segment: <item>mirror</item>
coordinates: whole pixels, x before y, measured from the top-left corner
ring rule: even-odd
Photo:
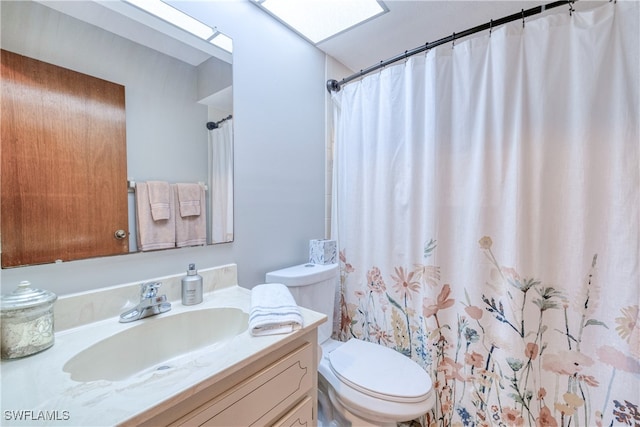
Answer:
[[[150,181],[165,181],[171,183],[202,183],[206,189],[206,243],[211,244],[233,241],[233,130],[232,107],[232,54],[197,38],[127,3],[119,1],[107,2],[82,1],[64,2],[2,1],[0,8],[2,21],[0,42],[2,49],[124,86],[125,90],[127,179],[130,183],[128,196],[129,252],[138,252],[136,229],[135,184]],[[9,245],[2,232],[2,247]]]

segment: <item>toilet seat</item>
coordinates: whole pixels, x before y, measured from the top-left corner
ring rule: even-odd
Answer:
[[[329,396],[334,404],[361,418],[371,420],[371,425],[395,425],[396,422],[412,420],[425,414],[435,405],[435,395],[429,375],[415,362],[395,351],[373,343],[353,339],[345,343],[329,340],[322,343],[324,353],[319,366],[319,375],[330,385]],[[405,362],[413,367],[407,369],[412,377],[399,377],[397,373],[402,372],[406,373]],[[376,382],[371,379],[383,372],[386,379]],[[356,375],[358,371],[367,377],[362,379]],[[351,368],[359,364],[363,369]]]
[[[376,344],[356,339],[351,339],[334,350],[328,356],[331,369],[338,379],[355,390],[372,397],[388,401],[402,403],[415,403],[425,401],[432,388],[431,378],[419,365],[407,357],[392,349]]]

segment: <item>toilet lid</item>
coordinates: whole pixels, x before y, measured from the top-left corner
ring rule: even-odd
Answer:
[[[386,400],[398,402],[418,402],[424,400],[432,388],[432,383],[428,374],[415,362],[395,350],[376,344],[356,339],[351,339],[330,353],[329,358],[331,369],[342,382],[359,391],[371,396]]]

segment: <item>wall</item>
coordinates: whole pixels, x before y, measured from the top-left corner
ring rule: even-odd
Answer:
[[[178,2],[188,13],[187,6],[207,9],[222,32],[230,34],[234,41],[235,209],[235,240],[232,250],[237,265],[240,285],[249,286],[264,281],[264,272],[308,261],[308,240],[322,237],[324,233],[324,145],[325,139],[324,116],[324,54],[278,23],[272,18],[249,2],[236,0],[221,2]]]
[[[216,94],[232,85],[232,65],[213,57],[204,62],[197,67],[197,96],[200,101],[210,96],[216,96]]]
[[[179,7],[188,13],[195,8],[204,8],[212,19],[210,23],[234,39],[233,93],[235,146],[235,239],[233,243],[197,248],[189,248],[1,270],[0,279],[3,293],[9,292],[21,280],[30,280],[37,287],[49,289],[61,295],[185,271],[188,262],[195,262],[200,269],[230,263],[238,263],[238,284],[249,287],[262,282],[266,271],[306,261],[309,239],[321,237],[324,233],[323,207],[324,203],[324,54],[281,26],[249,2],[235,0],[222,2],[178,2]],[[65,52],[77,62],[99,64],[90,74],[103,78],[112,64],[100,60],[113,41],[109,36],[100,51],[87,49],[83,42],[88,34],[78,34],[76,45],[59,45],[49,49],[36,45],[36,50],[51,55]],[[181,131],[171,136],[176,145],[154,150],[154,155],[171,157],[187,149],[185,144],[200,139],[200,131],[206,141],[207,108],[199,105],[195,114],[164,115],[153,117],[155,121],[193,120],[192,128],[199,134],[193,137]],[[170,58],[156,55],[158,62],[151,63],[156,72],[172,86],[181,80],[192,81],[191,77],[170,78],[170,72],[196,73],[193,67],[180,63],[169,66]],[[147,79],[154,75],[138,68],[144,66],[138,55],[130,52],[130,61],[117,67],[131,78]],[[151,127],[136,130],[151,141],[160,137]],[[178,175],[187,180],[195,167],[191,164]],[[195,82],[191,88],[182,87],[184,96],[197,92]],[[145,156],[143,162],[152,163],[152,156]]]

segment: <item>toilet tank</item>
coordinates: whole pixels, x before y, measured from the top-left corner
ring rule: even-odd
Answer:
[[[333,316],[336,297],[336,291],[339,281],[339,269],[338,264],[331,264],[323,265],[306,263],[266,273],[266,283],[282,283],[288,287],[298,305],[327,315],[328,321],[318,328],[318,339],[321,344],[332,335],[333,324]]]

